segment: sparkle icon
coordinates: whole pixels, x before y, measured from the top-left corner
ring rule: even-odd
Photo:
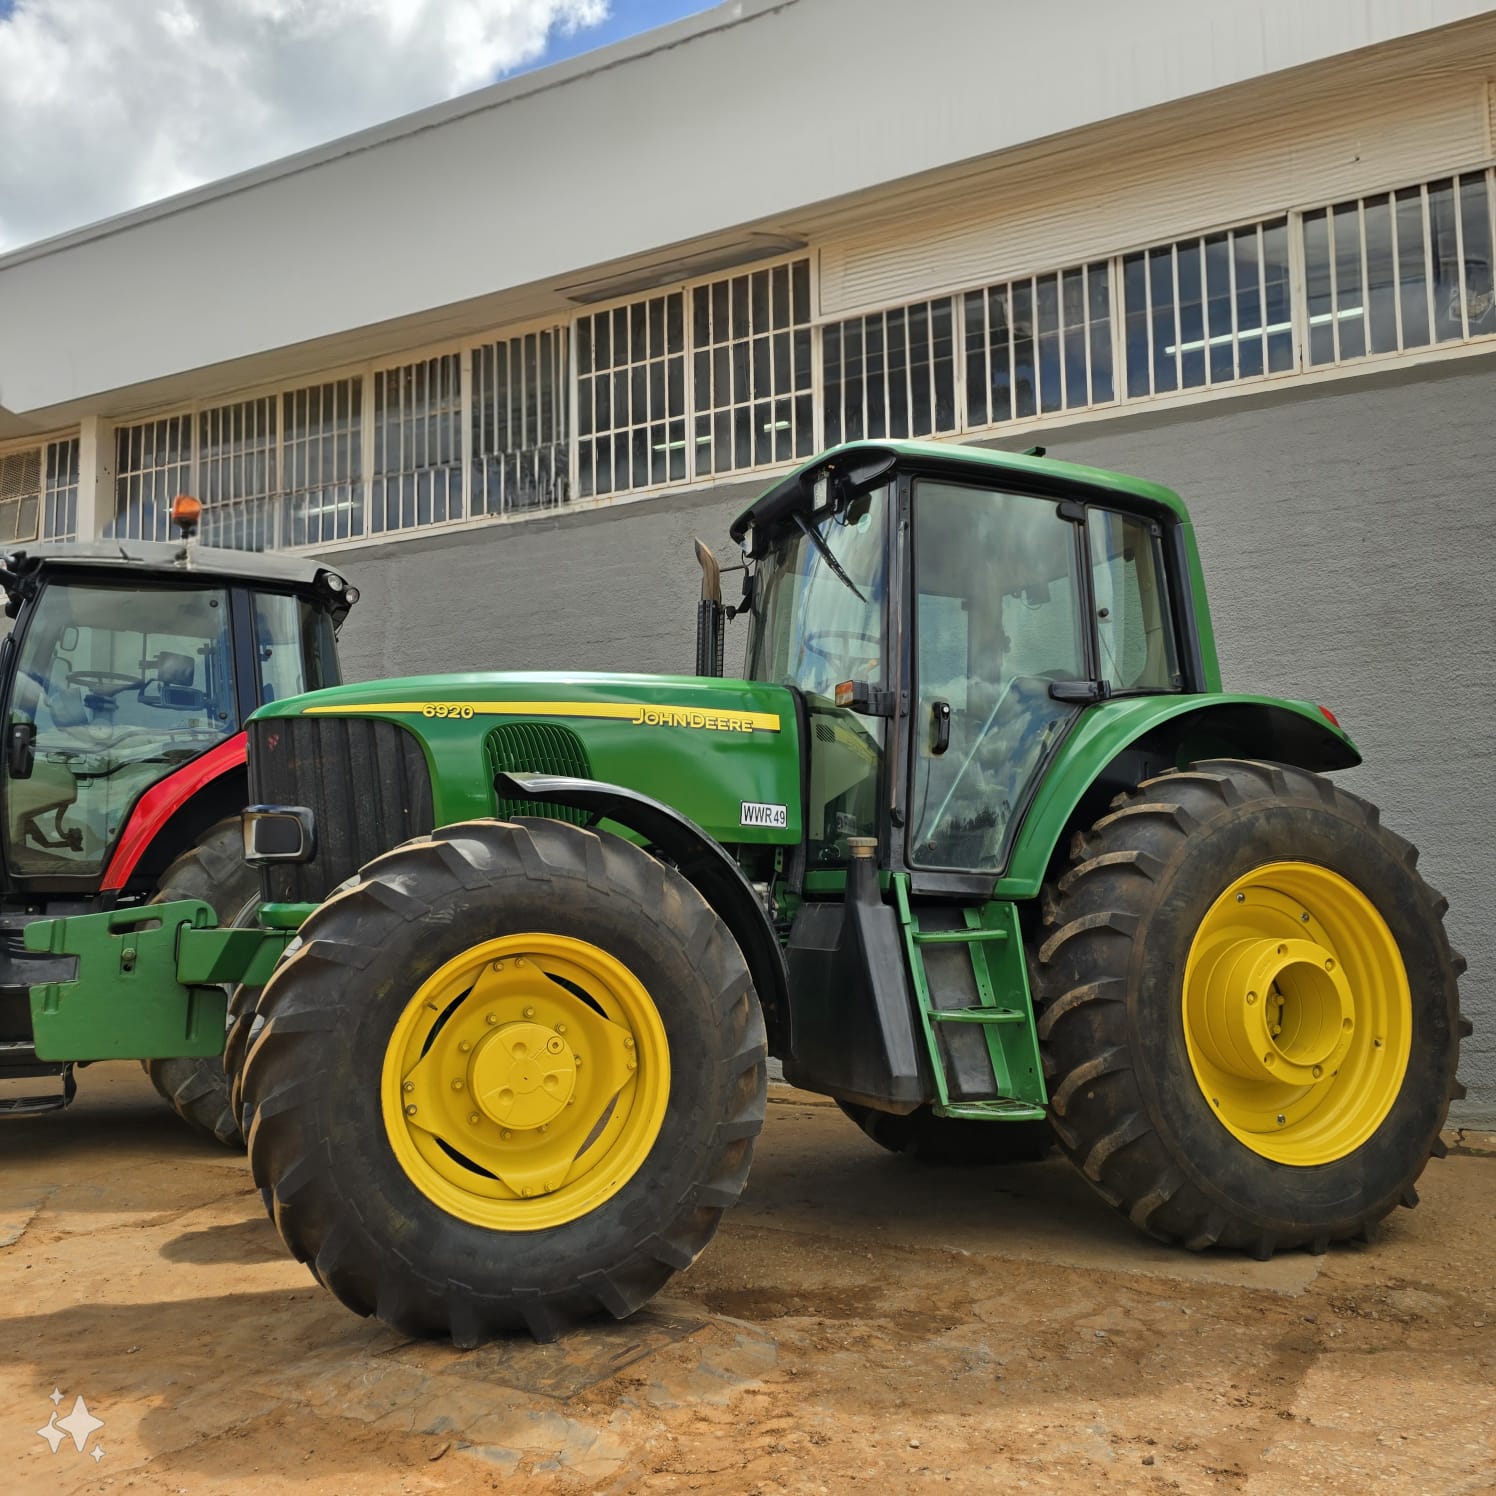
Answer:
[[[55,1427],[72,1436],[77,1452],[83,1452],[91,1435],[104,1426],[103,1420],[95,1418],[89,1411],[83,1397],[79,1395],[75,1400],[71,1413],[64,1419],[56,1419],[54,1412]]]
[[[62,1401],[63,1395],[60,1390],[54,1386],[54,1390],[49,1396],[49,1400],[53,1403],[55,1408]]]
[[[105,1452],[100,1445],[96,1444],[90,1453],[96,1464],[104,1457]]]
[[[65,1432],[56,1426],[57,1414],[55,1408],[46,1425],[36,1431],[38,1435],[47,1441],[54,1456],[58,1451],[59,1447],[66,1436]]]

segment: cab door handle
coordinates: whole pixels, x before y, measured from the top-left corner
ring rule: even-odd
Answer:
[[[951,708],[949,702],[941,699],[937,699],[932,702],[932,716],[933,738],[931,750],[934,755],[942,755],[947,751],[950,741]]]

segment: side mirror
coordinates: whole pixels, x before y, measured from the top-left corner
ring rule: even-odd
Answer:
[[[9,731],[8,754],[8,768],[10,777],[14,780],[28,779],[33,772],[35,753],[36,726],[34,722],[12,722]]]

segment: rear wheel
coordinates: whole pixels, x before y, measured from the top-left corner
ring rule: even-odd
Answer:
[[[286,1244],[345,1305],[413,1334],[443,1333],[468,1346],[515,1327],[550,1340],[569,1322],[604,1310],[620,1318],[633,1313],[703,1249],[744,1185],[766,1103],[765,1031],[740,950],[721,921],[684,878],[626,841],[546,819],[452,825],[381,856],[309,918],[259,998],[260,1027],[242,1069],[252,1168]]]
[[[222,925],[240,924],[257,909],[260,894],[258,874],[244,862],[239,817],[219,821],[205,833],[197,845],[176,859],[162,876],[152,903],[195,898],[209,903]],[[229,1083],[221,1056],[152,1058],[141,1062],[157,1091],[187,1123],[230,1147],[242,1147],[243,1137],[230,1098]]]
[[[937,1116],[929,1106],[923,1106],[908,1114],[895,1114],[840,1100],[837,1106],[873,1141],[890,1152],[909,1155],[928,1163],[962,1166],[985,1166],[1039,1161],[1053,1145],[1055,1139],[1047,1122],[994,1122]]]
[[[1113,801],[1113,811],[1078,841],[1071,867],[1046,894],[1051,932],[1038,953],[1036,983],[1054,1129],[1066,1151],[1104,1197],[1152,1235],[1197,1249],[1220,1243],[1256,1254],[1363,1235],[1398,1204],[1416,1204],[1415,1182],[1438,1142],[1450,1100],[1464,1094],[1455,1077],[1459,1038],[1470,1029],[1458,1012],[1457,978],[1464,966],[1443,935],[1443,901],[1416,875],[1414,848],[1379,825],[1375,809],[1305,770],[1261,763],[1214,760],[1151,780]]]

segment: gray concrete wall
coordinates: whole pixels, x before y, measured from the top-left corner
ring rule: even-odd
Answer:
[[[1496,563],[1492,476],[1496,469],[1496,360],[1481,357],[1390,376],[1365,377],[1058,430],[1048,441],[1052,455],[1149,476],[1179,490],[1189,501],[1198,528],[1227,685],[1322,701],[1336,711],[1367,759],[1342,782],[1381,806],[1385,822],[1422,848],[1421,872],[1449,899],[1448,930],[1471,964],[1462,984],[1465,1011],[1477,1024],[1461,1065],[1471,1098],[1456,1113],[1467,1122],[1496,1120],[1496,880],[1490,862],[1496,831],[1496,652],[1491,579]],[[688,545],[693,532],[718,543],[754,485],[416,542],[341,557],[365,594],[345,632],[346,668],[356,676],[473,668],[588,668],[690,671],[698,577]]]

